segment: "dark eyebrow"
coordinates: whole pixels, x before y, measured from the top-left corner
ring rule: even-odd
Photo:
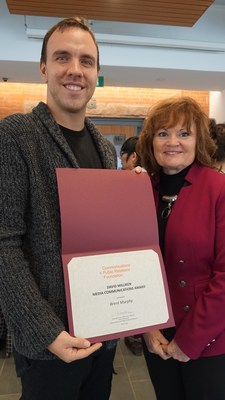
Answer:
[[[53,56],[62,55],[66,55],[71,54],[67,51],[63,50],[56,50],[53,54]]]
[[[62,56],[66,56],[71,55],[71,53],[65,50],[59,50],[61,49],[57,50],[53,53],[53,57]],[[97,61],[97,60],[93,55],[85,53],[80,55],[80,58],[86,58],[92,60],[96,65]]]
[[[90,54],[82,54],[81,57],[83,58],[87,58],[91,59],[96,62],[96,58]]]

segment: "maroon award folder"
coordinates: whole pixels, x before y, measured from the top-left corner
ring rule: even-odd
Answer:
[[[85,169],[67,169],[57,169],[57,176],[61,216],[62,238],[62,257],[69,325],[70,334],[87,338],[92,342],[101,341],[137,334],[165,327],[174,326],[174,322],[164,266],[159,246],[157,222],[155,207],[150,179],[146,172],[138,174],[133,171]]]

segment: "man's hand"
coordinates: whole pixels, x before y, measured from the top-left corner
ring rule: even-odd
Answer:
[[[162,359],[166,360],[171,357],[167,352],[167,346],[169,343],[168,341],[159,330],[155,330],[157,331],[151,331],[143,335],[146,345],[149,351],[150,352],[159,355]]]
[[[74,337],[65,331],[62,331],[58,336],[48,347],[48,350],[54,354],[62,360],[68,363],[77,360],[85,358],[97,350],[101,348],[102,343],[97,343],[92,345],[88,340],[82,338]]]

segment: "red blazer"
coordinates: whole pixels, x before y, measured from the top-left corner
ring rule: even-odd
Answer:
[[[194,163],[186,176],[189,185],[182,187],[168,220],[165,235],[165,255],[164,259],[176,327],[175,341],[185,354],[194,359],[203,356],[211,356],[225,353],[225,176],[214,170]],[[153,182],[155,200],[157,206],[158,198],[158,192],[156,188],[156,182]]]

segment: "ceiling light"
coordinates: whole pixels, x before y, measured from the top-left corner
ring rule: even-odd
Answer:
[[[161,38],[157,38],[137,36],[120,35],[106,34],[102,34],[96,33],[95,37],[98,44],[102,43],[105,44],[116,44],[128,46],[137,46],[154,47],[174,49],[193,50],[202,51],[221,52],[225,52],[225,43],[221,43],[201,41],[184,40],[180,40]],[[28,38],[37,39],[43,39],[47,31],[38,29],[26,28],[26,33]]]

